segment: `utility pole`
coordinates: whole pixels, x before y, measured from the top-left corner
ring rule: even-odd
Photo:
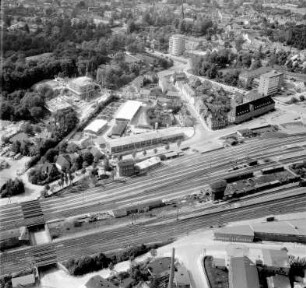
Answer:
[[[169,279],[168,288],[172,288],[173,286],[174,272],[175,266],[174,268],[175,252],[175,248],[172,248],[172,255],[171,259],[170,274]]]

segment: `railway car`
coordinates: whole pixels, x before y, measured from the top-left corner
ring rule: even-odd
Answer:
[[[252,178],[253,176],[253,172],[248,172],[246,173],[236,174],[236,175],[225,178],[226,182],[229,183],[235,182],[239,180],[247,179],[248,178]]]
[[[284,166],[280,165],[278,166],[271,167],[265,168],[264,168],[261,170],[262,174],[270,174],[283,171],[285,170]]]

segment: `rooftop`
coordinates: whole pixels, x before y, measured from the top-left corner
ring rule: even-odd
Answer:
[[[269,78],[283,75],[283,73],[281,72],[275,71],[277,70],[273,70],[269,72],[261,75],[261,77],[265,78]]]
[[[286,276],[276,274],[275,276],[267,277],[267,280],[268,288],[291,288],[290,282],[288,277]]]
[[[142,103],[138,101],[133,101],[132,100],[125,102],[119,109],[119,110],[117,113],[115,118],[117,119],[132,120],[135,115],[139,109],[142,105]]]
[[[110,147],[114,147],[122,145],[135,144],[133,143],[139,142],[146,141],[162,137],[180,136],[184,137],[184,133],[179,131],[177,127],[172,127],[163,129],[159,130],[156,130],[140,134],[131,135],[129,136],[116,139],[107,139],[106,141],[109,145]]]
[[[231,288],[259,288],[259,281],[257,269],[255,265],[253,265],[247,257],[234,257],[230,258],[230,271],[231,271],[230,275],[232,275],[229,280],[230,285],[228,286]]]
[[[263,249],[263,258],[264,262],[263,264],[268,266],[284,268],[290,268],[289,261],[288,262],[289,259],[286,251],[282,250]]]
[[[228,234],[251,236],[254,236],[254,233],[250,225],[240,225],[242,226],[237,226],[227,227],[219,229],[216,231],[217,233]]]
[[[12,286],[13,288],[18,287],[24,287],[29,285],[33,285],[35,282],[35,278],[34,274],[30,274],[28,275],[22,276],[14,278],[12,278]]]
[[[81,76],[83,77],[79,77],[74,79],[69,82],[72,84],[74,84],[80,86],[85,86],[93,83],[92,79],[86,76]]]
[[[259,233],[278,234],[297,235],[299,235],[298,231],[293,228],[288,222],[281,221],[279,222],[274,222],[260,223],[252,224],[252,227],[255,233]]]
[[[118,288],[115,285],[103,278],[99,275],[97,275],[92,277],[86,282],[85,287],[88,288]]]
[[[95,133],[98,133],[108,122],[106,120],[102,119],[97,119],[93,121],[83,130],[86,131],[91,131]]]
[[[152,166],[161,162],[160,158],[156,156],[155,156],[140,162],[135,165],[137,167],[140,169],[144,169],[148,167]]]

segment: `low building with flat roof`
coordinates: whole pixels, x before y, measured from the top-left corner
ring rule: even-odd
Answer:
[[[138,101],[134,101],[130,100],[126,102],[119,108],[115,118],[117,120],[122,120],[131,121],[134,117],[142,105],[142,103]]]
[[[214,232],[214,238],[217,240],[225,241],[238,242],[253,242],[254,238],[254,232],[250,226],[251,225],[240,225],[242,226],[237,226],[227,227],[219,229]]]
[[[107,121],[103,119],[97,119],[93,121],[84,129],[84,134],[88,136],[97,136],[103,132],[107,126]]]
[[[124,137],[117,139],[106,139],[106,146],[107,150],[111,153],[124,153],[130,151],[138,150],[143,149],[147,147],[154,146],[161,144],[166,144],[169,142],[173,142],[184,139],[185,135],[184,133],[179,131],[176,127],[172,127],[163,129],[159,130],[156,130],[140,134],[132,135]]]

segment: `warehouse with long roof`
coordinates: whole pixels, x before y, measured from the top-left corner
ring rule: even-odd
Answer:
[[[138,101],[130,101],[132,100],[125,102],[119,109],[115,117],[116,120],[122,120],[131,121],[135,116],[139,110],[142,105],[142,103]]]
[[[152,146],[155,146],[159,144],[165,144],[169,142],[173,142],[184,139],[185,135],[184,133],[179,131],[177,127],[172,127],[160,130],[156,130],[140,134],[132,135],[116,139],[106,139],[106,146],[107,150],[111,153],[122,153],[135,150],[141,149]]]

